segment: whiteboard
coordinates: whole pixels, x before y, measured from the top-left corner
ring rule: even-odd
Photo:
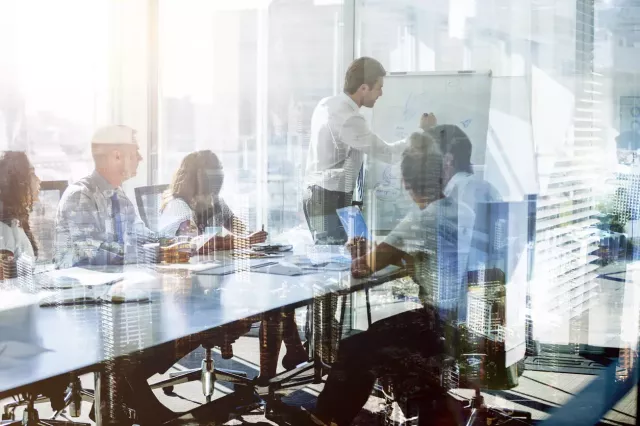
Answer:
[[[467,133],[473,145],[472,164],[484,166],[491,95],[491,73],[461,71],[456,73],[392,73],[384,79],[383,96],[378,99],[371,114],[371,123],[373,131],[388,142],[394,142],[405,138],[418,129],[422,114],[431,112],[435,114],[440,124],[456,124]],[[369,156],[366,163],[365,196],[366,217],[370,228],[375,232],[384,232],[392,230],[414,205],[403,188],[399,164],[391,165],[376,161]]]
[[[526,195],[539,194],[539,184],[536,155],[533,138],[533,131],[531,123],[531,100],[529,83],[526,77],[493,77],[492,82],[492,91],[490,109],[487,148],[483,178],[494,186],[500,195],[503,201],[517,201],[526,199]]]

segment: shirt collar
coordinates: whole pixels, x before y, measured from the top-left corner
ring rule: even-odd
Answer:
[[[360,109],[357,104],[349,95],[344,92],[343,92],[340,94],[347,103],[352,107],[354,111],[358,111]]]
[[[120,187],[114,187],[96,170],[94,170],[91,176],[91,178],[95,183],[98,189],[102,192],[110,196],[114,193],[119,192]]]
[[[459,184],[460,185],[462,181],[468,178],[472,174],[465,172],[458,172],[451,178],[443,190],[443,194],[448,198]]]

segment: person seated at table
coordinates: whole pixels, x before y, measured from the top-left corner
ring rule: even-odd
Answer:
[[[91,149],[96,169],[89,175],[70,185],[64,193],[58,206],[55,223],[56,233],[54,248],[54,262],[58,268],[93,265],[113,265],[136,262],[137,246],[140,240],[153,239],[153,233],[146,228],[137,214],[133,204],[122,189],[121,185],[136,175],[138,166],[142,159],[140,153],[135,129],[122,125],[114,125],[98,129],[93,136],[91,143]]]
[[[35,173],[34,169],[25,153],[18,151],[2,151],[0,155],[0,253],[3,263],[0,273],[0,279],[10,278],[17,273],[14,268],[16,262],[23,258],[33,263],[38,254],[38,245],[31,230],[29,217],[34,204],[38,200],[41,181]]]
[[[158,229],[160,234],[168,237],[181,236],[195,236],[205,233],[208,228],[224,228],[232,233],[216,240],[216,248],[229,249],[235,246],[246,246],[266,241],[268,234],[263,230],[248,234],[246,226],[232,211],[220,195],[221,188],[224,181],[224,174],[222,165],[216,154],[209,150],[202,150],[187,155],[174,175],[171,186],[164,194],[161,209]]]
[[[446,124],[433,126],[427,132],[438,144],[443,156],[443,178],[445,185],[443,192],[445,196],[452,197],[459,203],[463,203],[475,211],[477,203],[499,201],[501,197],[498,191],[488,182],[479,178],[474,174],[471,161],[472,151],[472,145],[468,136],[459,126]]]
[[[134,206],[122,189],[121,184],[136,175],[141,158],[135,130],[124,125],[113,125],[98,129],[92,137],[91,149],[96,168],[90,175],[83,178],[68,187],[61,198],[56,215],[55,228],[54,261],[57,268],[100,265],[118,265],[137,262],[137,245],[140,239],[153,242],[157,239],[154,233],[147,229],[137,215]],[[145,353],[147,360],[139,365],[130,364],[126,377],[130,387],[125,398],[128,405],[136,410],[145,420],[145,424],[159,424],[172,418],[175,414],[159,402],[155,397],[147,382],[148,378],[155,374],[164,372],[178,360],[199,345],[194,341],[187,349],[179,352],[172,345],[157,347]]]
[[[439,365],[446,352],[443,340],[445,325],[464,322],[466,317],[466,281],[463,276],[465,260],[469,247],[474,218],[473,210],[458,204],[455,199],[443,195],[443,157],[437,144],[429,134],[414,133],[410,137],[410,144],[403,155],[401,170],[404,186],[416,206],[384,240],[371,251],[355,259],[352,264],[352,274],[356,277],[365,277],[392,264],[407,267],[419,288],[419,295],[423,306],[376,322],[366,331],[343,340],[340,344],[336,362],[332,366],[325,386],[318,399],[315,411],[307,420],[312,424],[349,425],[367,401],[377,377],[389,375],[394,381],[394,392],[402,392],[404,383],[419,384],[433,390],[434,400],[441,400]],[[433,424],[446,424],[451,413],[444,411],[442,420]],[[435,404],[441,408],[445,404]]]
[[[188,154],[183,160],[174,175],[170,187],[165,193],[160,211],[159,232],[167,237],[184,235],[191,236],[203,234],[208,227],[223,227],[232,233],[228,237],[214,242],[216,248],[228,249],[239,246],[244,246],[265,241],[268,234],[262,230],[249,235],[246,226],[231,210],[220,196],[224,178],[223,167],[217,155],[208,149]],[[297,365],[308,360],[308,356],[300,340],[293,310],[263,316],[261,326],[260,337],[261,345],[260,380],[264,382],[276,374],[279,351],[283,339],[287,352],[283,360],[284,369],[293,369]]]

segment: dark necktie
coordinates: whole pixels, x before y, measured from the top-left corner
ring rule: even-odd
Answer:
[[[122,218],[120,210],[120,205],[117,193],[113,192],[115,193],[111,196],[112,206],[112,210],[114,222],[114,226],[116,241],[121,244],[123,243],[123,235]]]

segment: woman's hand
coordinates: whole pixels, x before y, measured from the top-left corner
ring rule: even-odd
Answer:
[[[251,234],[247,237],[249,241],[250,244],[257,244],[265,242],[268,236],[267,232],[263,230],[259,231],[257,231]]]

